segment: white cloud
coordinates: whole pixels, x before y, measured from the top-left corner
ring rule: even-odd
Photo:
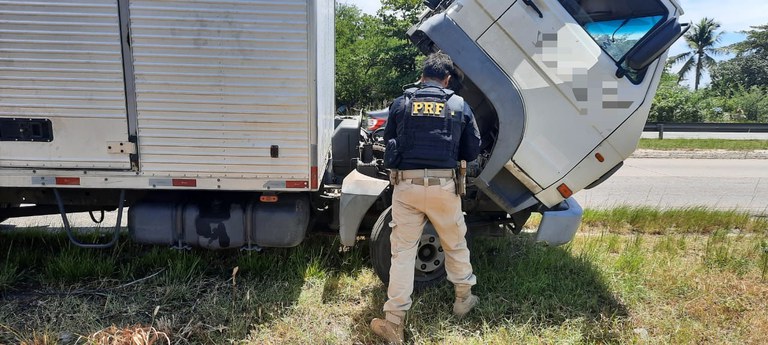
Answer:
[[[697,22],[702,18],[707,17],[712,18],[722,24],[721,29],[728,32],[735,32],[747,30],[752,26],[768,24],[768,17],[765,16],[768,11],[768,1],[764,0],[743,0],[727,3],[721,0],[679,0],[685,12],[681,19],[684,22]]]

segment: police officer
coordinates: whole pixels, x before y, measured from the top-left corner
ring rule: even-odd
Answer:
[[[384,134],[387,145],[385,163],[391,170],[394,191],[392,205],[391,262],[388,301],[384,304],[385,319],[373,319],[371,326],[373,332],[392,343],[403,343],[404,315],[411,306],[417,248],[427,219],[432,223],[438,233],[445,255],[445,264],[448,280],[454,284],[456,297],[452,312],[458,316],[465,316],[478,302],[478,297],[471,294],[471,287],[477,282],[470,263],[470,255],[465,238],[467,228],[463,216],[458,185],[461,181],[456,169],[459,161],[474,161],[480,152],[480,136],[472,111],[463,99],[448,88],[454,64],[448,55],[441,53],[434,53],[425,60],[418,88],[409,89],[390,106],[388,122]]]

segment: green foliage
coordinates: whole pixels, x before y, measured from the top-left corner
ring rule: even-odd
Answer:
[[[405,33],[409,27],[417,21],[417,15],[422,3],[417,0],[384,0],[382,4],[382,9],[374,16],[362,13],[356,6],[339,3],[336,7],[336,105],[360,108],[369,106],[380,107],[387,101],[400,95],[403,86],[415,82],[419,76],[417,63],[418,51],[408,40]]]
[[[722,32],[715,32],[720,28],[720,24],[713,19],[709,18],[702,18],[699,23],[695,24],[684,36],[686,42],[691,50],[672,57],[668,61],[673,64],[684,62],[684,64],[678,73],[678,81],[684,80],[686,75],[693,71],[695,79],[694,89],[698,90],[700,85],[701,77],[705,69],[709,69],[716,65],[713,56],[722,54],[722,50],[715,47],[721,39]]]
[[[649,116],[648,121],[655,122],[701,122],[704,120],[700,106],[698,101],[702,98],[698,93],[692,92],[685,87],[678,84],[675,76],[665,72],[663,76],[655,97]]]
[[[748,35],[745,40],[726,47],[730,51],[736,53],[736,57],[730,60],[718,63],[716,67],[712,69],[712,89],[722,96],[730,96],[739,91],[748,90],[758,87],[765,89],[768,85],[768,25],[764,25],[754,27],[750,30],[743,32]]]
[[[731,89],[732,83],[727,86],[717,86],[726,84],[717,84],[710,88],[694,91],[677,84],[673,75],[665,72],[662,79],[650,111],[648,121],[655,122],[768,122],[768,87],[753,86],[749,88],[737,86]],[[724,88],[728,91],[723,91],[717,88]]]
[[[732,119],[737,121],[760,122],[768,122],[768,92],[761,88],[755,86],[749,89],[740,89],[734,93],[731,97],[724,99],[724,109],[730,113]]]
[[[726,96],[730,96],[741,90],[748,89],[755,87],[768,87],[768,61],[765,56],[753,55],[746,56],[738,56],[730,60],[719,62],[711,71],[712,82],[710,87],[719,95]]]
[[[768,55],[768,24],[764,25],[754,26],[749,30],[744,31],[743,33],[748,34],[746,40],[734,44],[728,47],[731,50],[737,53],[738,56],[748,55],[752,54],[762,56]]]

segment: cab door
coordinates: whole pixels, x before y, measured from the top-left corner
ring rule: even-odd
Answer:
[[[525,133],[519,148],[513,157],[514,163],[544,189],[558,181],[646,102],[653,78],[645,78],[644,71],[632,71],[620,78],[615,71],[622,65],[622,58],[641,38],[666,19],[674,9],[658,0],[639,1],[625,0],[517,0],[477,39],[477,43],[512,77],[522,96],[525,108]],[[648,70],[654,70],[656,62]]]

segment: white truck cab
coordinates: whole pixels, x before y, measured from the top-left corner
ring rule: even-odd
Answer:
[[[579,209],[571,195],[579,190],[596,185],[616,171],[636,148],[663,70],[667,49],[686,29],[676,21],[683,11],[674,0],[456,0],[452,1],[432,1],[421,22],[409,31],[409,36],[425,53],[440,50],[450,55],[463,75],[458,92],[473,106],[489,155],[473,184],[511,215],[537,204],[553,209]],[[540,237],[558,243],[570,239],[571,234],[559,222],[556,229],[539,228]],[[572,210],[571,217],[581,212]]]

